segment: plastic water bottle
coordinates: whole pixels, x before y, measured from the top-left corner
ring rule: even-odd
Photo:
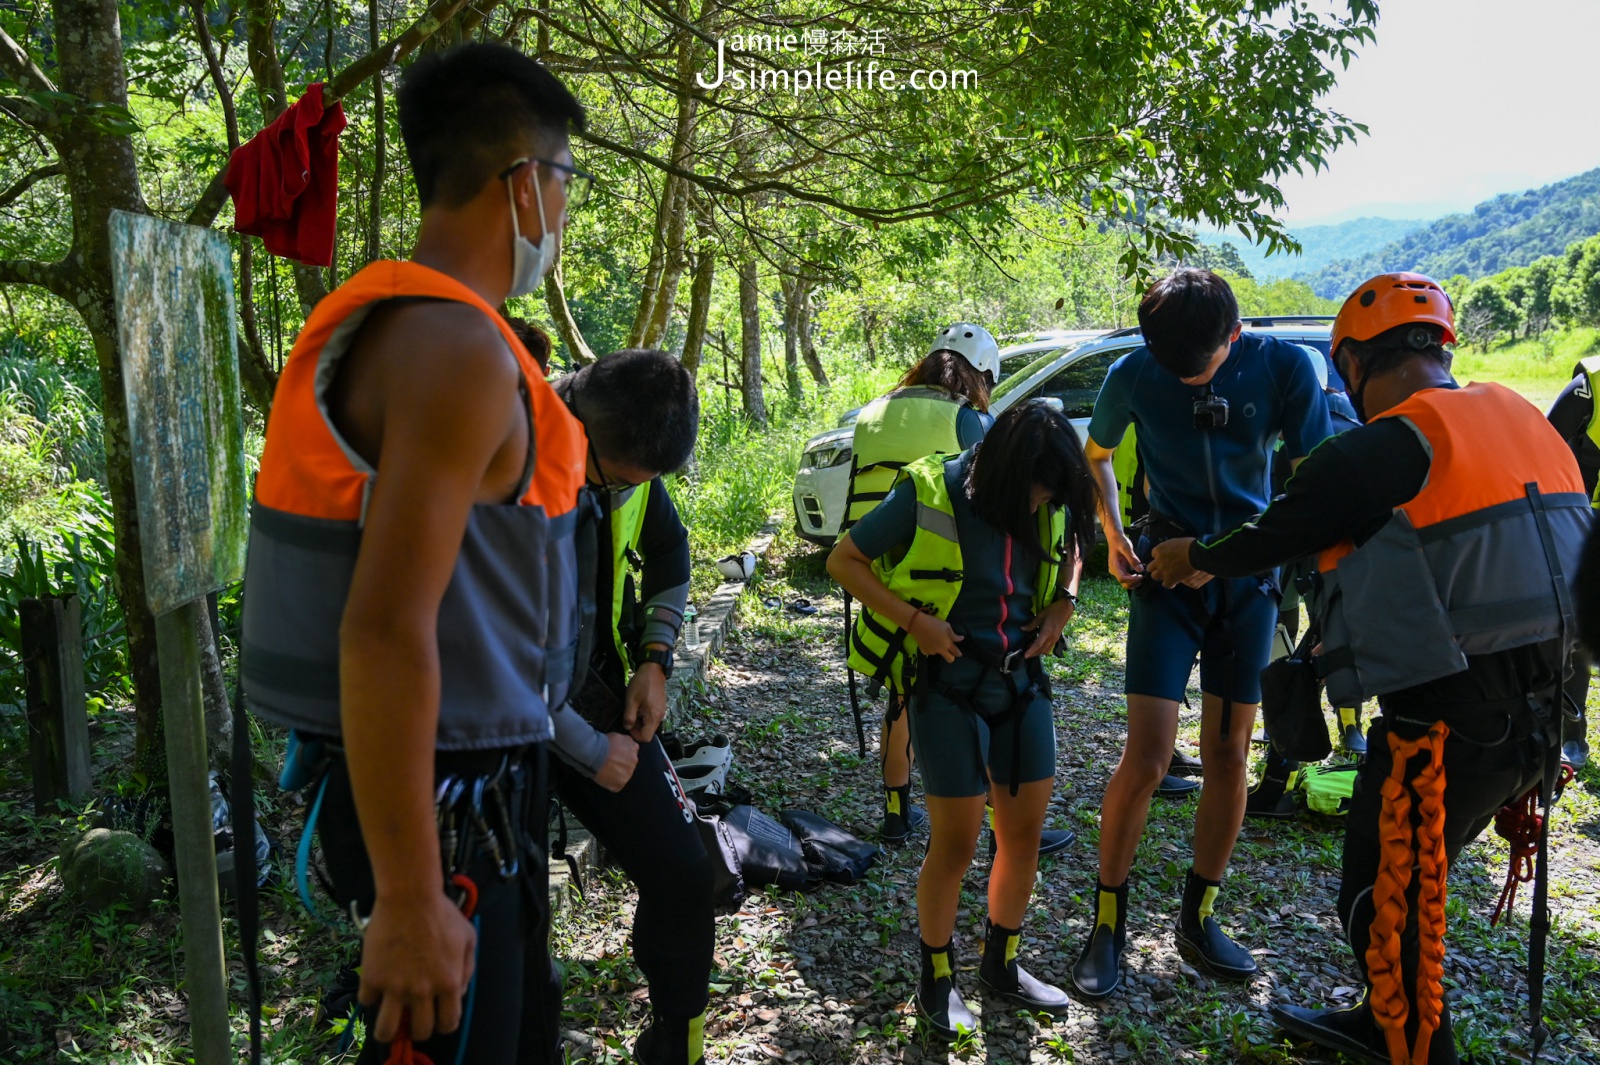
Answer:
[[[700,643],[699,636],[699,629],[696,609],[690,605],[685,608],[683,619],[685,647],[692,650],[699,648]]]

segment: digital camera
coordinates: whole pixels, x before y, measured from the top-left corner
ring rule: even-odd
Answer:
[[[1225,398],[1217,395],[1208,387],[1206,393],[1195,400],[1193,406],[1194,427],[1198,429],[1208,430],[1226,427],[1229,419],[1229,404]]]

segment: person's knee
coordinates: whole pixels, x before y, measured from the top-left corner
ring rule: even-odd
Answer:
[[[1170,768],[1172,751],[1165,749],[1159,752],[1147,749],[1136,749],[1131,747],[1124,752],[1116,773],[1140,792],[1153,792]]]
[[[1207,778],[1212,781],[1222,778],[1244,777],[1248,771],[1249,761],[1247,748],[1234,742],[1223,741],[1219,739],[1209,743],[1202,743],[1201,756]]]

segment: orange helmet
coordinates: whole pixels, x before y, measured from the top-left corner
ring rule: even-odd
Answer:
[[[1416,323],[1432,324],[1443,328],[1443,341],[1452,344],[1455,340],[1452,303],[1443,289],[1429,277],[1416,273],[1398,272],[1378,275],[1361,284],[1344,302],[1333,325],[1330,353],[1335,357],[1344,339],[1367,341],[1395,327]]]

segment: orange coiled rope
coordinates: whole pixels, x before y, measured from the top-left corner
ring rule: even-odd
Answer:
[[[1430,1041],[1441,1020],[1447,862],[1443,838],[1445,777],[1443,754],[1449,727],[1440,720],[1421,739],[1406,741],[1389,732],[1388,740],[1393,759],[1393,771],[1383,782],[1379,820],[1380,864],[1372,895],[1375,911],[1366,958],[1372,987],[1371,1006],[1375,1019],[1384,1032],[1392,1065],[1426,1065]],[[1401,960],[1401,941],[1408,914],[1407,891],[1415,864],[1419,881],[1417,914],[1421,951],[1416,983],[1416,1007],[1419,1024],[1414,1046],[1408,1051],[1404,1033],[1410,1010]],[[1407,785],[1406,773],[1410,759],[1420,754],[1429,754],[1429,762]],[[1415,792],[1420,822],[1414,833],[1410,824]]]

